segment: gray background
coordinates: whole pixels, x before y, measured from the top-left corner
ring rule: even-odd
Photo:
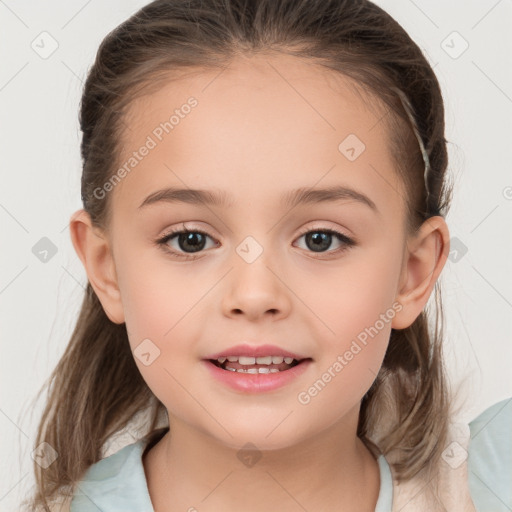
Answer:
[[[83,81],[103,36],[147,2],[130,0],[51,1],[47,2],[0,0],[0,85],[2,181],[0,192],[0,220],[2,231],[2,263],[0,267],[1,349],[0,418],[1,438],[0,511],[14,510],[33,484],[31,454],[42,401],[33,409],[30,402],[63,353],[75,323],[86,282],[85,272],[72,246],[67,225],[71,214],[81,207],[78,106]],[[441,277],[447,323],[445,351],[448,369],[454,385],[460,384],[468,402],[463,414],[467,422],[493,403],[512,396],[510,369],[512,350],[512,271],[512,176],[509,168],[512,155],[512,84],[511,39],[512,1],[381,0],[376,2],[396,18],[425,52],[442,85],[445,100],[451,171],[456,183],[454,202],[447,218],[453,251]],[[49,253],[45,263],[36,256],[42,237],[50,239],[57,253]],[[40,55],[54,44],[59,45],[51,55]]]

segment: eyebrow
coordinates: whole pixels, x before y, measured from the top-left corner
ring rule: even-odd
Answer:
[[[300,204],[310,204],[352,200],[365,205],[372,209],[375,213],[379,213],[377,206],[371,199],[364,194],[353,189],[343,186],[334,186],[326,188],[318,189],[305,188],[301,188],[290,191],[284,195],[281,201],[282,206],[288,208],[292,208]],[[198,205],[203,204],[220,207],[233,207],[233,197],[228,194],[224,191],[214,191],[188,188],[184,189],[169,187],[152,193],[144,199],[138,208],[142,208],[156,203],[163,202],[170,203],[181,202]]]

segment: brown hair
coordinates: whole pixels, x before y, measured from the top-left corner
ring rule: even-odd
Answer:
[[[93,192],[114,174],[119,162],[124,117],[133,98],[150,92],[179,73],[226,67],[237,55],[254,52],[282,52],[325,67],[348,78],[387,111],[382,118],[389,135],[389,146],[403,184],[403,195],[406,208],[406,233],[411,236],[430,216],[445,216],[451,200],[451,189],[446,184],[447,156],[442,95],[436,76],[418,46],[388,13],[366,0],[156,0],[141,9],[105,37],[88,74],[81,101],[80,124],[83,134],[81,148],[83,163],[81,189],[83,205],[95,225],[106,230],[111,213],[109,197],[98,199]],[[46,470],[34,462],[37,488],[31,506],[49,510],[47,502],[82,478],[88,467],[102,457],[102,447],[109,437],[123,429],[137,413],[148,411],[150,432],[164,408],[141,377],[130,349],[125,325],[111,323],[89,282],[78,319],[65,353],[43,387],[48,387],[48,398],[38,430],[35,446],[45,441],[59,453],[57,458]],[[378,376],[362,400],[357,434],[374,451],[375,443],[384,455],[398,450],[400,455],[391,466],[397,481],[407,480],[439,458],[446,441],[449,412],[447,384],[442,358],[442,308],[439,283],[435,284],[436,313],[434,333],[429,333],[427,307],[407,329],[392,330],[388,349]],[[414,130],[429,159],[430,170],[424,183],[425,164]]]

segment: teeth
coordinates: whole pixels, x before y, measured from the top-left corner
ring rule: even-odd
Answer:
[[[252,357],[240,356],[238,359],[239,364],[246,365],[251,365],[255,364],[255,357]]]
[[[270,368],[272,369],[262,367],[262,368],[237,369],[231,368],[226,368],[231,371],[235,371],[239,373],[249,373],[253,374],[262,373],[276,373],[280,371],[279,369],[275,368]]]
[[[291,364],[295,360],[291,357],[275,356],[247,357],[249,356],[230,356],[226,357],[220,357],[216,360],[221,364],[227,360],[229,362],[237,362],[240,364],[245,365],[262,364],[266,365],[275,364],[279,364],[283,363],[283,361],[287,364]]]

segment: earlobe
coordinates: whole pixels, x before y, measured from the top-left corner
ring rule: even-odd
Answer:
[[[428,219],[423,223],[414,239],[409,241],[404,259],[404,265],[398,294],[396,299],[402,306],[401,311],[397,313],[392,322],[392,329],[403,329],[410,326],[419,315],[428,301],[437,280],[446,262],[449,251],[449,230],[443,217],[436,216]]]
[[[104,233],[92,224],[89,214],[81,208],[70,217],[70,233],[73,245],[77,254],[85,268],[89,281],[100,301],[107,315],[112,322],[119,324],[125,322],[124,315],[112,251],[108,240]]]

